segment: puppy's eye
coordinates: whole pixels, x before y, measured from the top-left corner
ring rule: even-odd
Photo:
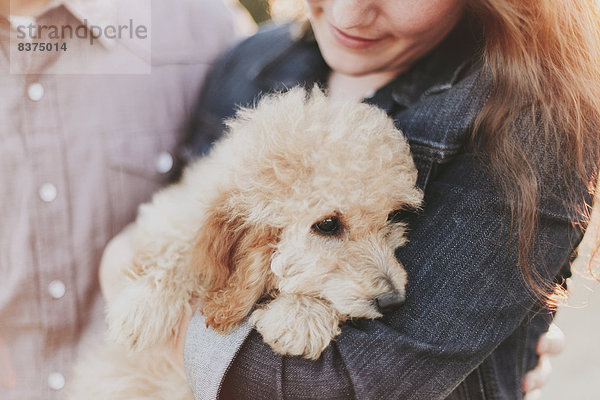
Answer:
[[[333,236],[338,235],[341,231],[341,225],[339,219],[336,217],[330,217],[316,223],[312,226],[312,230],[319,234],[327,236]]]

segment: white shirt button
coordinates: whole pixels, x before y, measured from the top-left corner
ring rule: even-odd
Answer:
[[[65,385],[65,378],[61,373],[55,372],[51,373],[48,377],[48,384],[51,389],[58,390],[62,389]]]
[[[66,291],[66,287],[64,283],[62,281],[58,280],[53,280],[48,286],[48,292],[52,298],[56,299],[60,299],[61,298],[65,295]]]
[[[170,172],[174,164],[174,160],[172,156],[169,152],[165,151],[161,151],[163,152],[160,152],[156,160],[155,166],[158,173],[165,173]]]
[[[28,94],[29,98],[33,101],[37,101],[41,100],[44,94],[44,89],[43,87],[40,83],[37,82],[30,84],[28,88]]]
[[[56,186],[51,183],[45,183],[40,186],[39,191],[39,195],[41,199],[45,202],[51,202],[55,200],[57,196],[57,190]]]

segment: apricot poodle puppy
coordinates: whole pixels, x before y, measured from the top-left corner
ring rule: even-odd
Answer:
[[[150,204],[141,205],[133,234],[135,260],[127,270],[127,284],[108,309],[109,339],[139,353],[140,362],[148,364],[144,351],[158,351],[174,340],[181,316],[190,310],[200,310],[206,317],[207,325],[220,332],[231,331],[248,316],[265,341],[278,353],[316,359],[340,331],[340,323],[350,318],[378,318],[385,312],[400,305],[404,301],[406,273],[395,257],[394,250],[405,243],[405,225],[388,217],[397,210],[419,207],[423,194],[415,186],[417,175],[407,141],[382,110],[365,104],[328,99],[318,88],[307,94],[303,89],[293,89],[286,93],[263,98],[255,109],[240,109],[235,119],[228,121],[228,134],[214,146],[210,154],[189,167],[180,182],[157,193]],[[119,359],[135,357],[133,352],[113,351],[105,365],[116,364],[121,370],[136,368]],[[87,370],[98,377],[111,375],[88,365]]]

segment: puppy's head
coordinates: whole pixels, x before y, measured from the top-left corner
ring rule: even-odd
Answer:
[[[399,306],[404,302],[406,280],[406,273],[395,257],[394,249],[404,244],[406,240],[404,236],[405,226],[400,222],[395,223],[387,219],[387,213],[372,211],[345,206],[341,212],[339,207],[334,212],[314,214],[311,223],[307,219],[282,233],[280,241],[272,258],[271,266],[279,291],[312,296],[327,300],[339,313],[342,320],[348,318],[377,318]]]
[[[200,251],[215,263],[205,274],[211,284],[203,309],[209,324],[223,330],[236,325],[247,315],[260,297],[276,291],[314,296],[328,301],[344,317],[376,318],[403,301],[406,274],[394,255],[394,249],[405,243],[405,226],[387,218],[396,210],[419,207],[423,194],[415,187],[417,175],[406,140],[383,111],[369,105],[329,100],[316,88],[309,96],[299,88],[284,94],[263,99],[255,110],[243,110],[229,124],[230,132],[216,147],[210,157],[223,174],[220,193],[198,240]]]

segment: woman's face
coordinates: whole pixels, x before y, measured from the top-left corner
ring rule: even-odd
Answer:
[[[403,71],[438,44],[452,29],[461,18],[466,0],[305,0],[313,29],[322,54],[329,66],[336,72],[353,76],[362,76],[377,73],[390,73],[394,75]]]

